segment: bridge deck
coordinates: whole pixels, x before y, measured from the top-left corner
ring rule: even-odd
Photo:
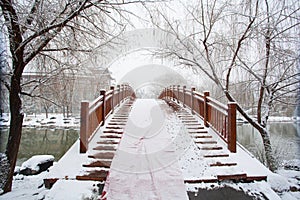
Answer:
[[[151,192],[155,191],[152,195],[153,199],[161,195],[179,195],[180,198],[170,198],[174,199],[186,199],[186,194],[183,182],[186,186],[204,182],[215,182],[227,180],[243,181],[265,180],[270,171],[240,146],[237,147],[237,153],[230,153],[227,149],[227,144],[212,130],[204,127],[202,121],[196,115],[191,115],[189,111],[172,102],[168,104],[161,100],[138,100],[134,101],[128,100],[109,117],[104,127],[100,128],[91,141],[87,153],[78,155],[78,147],[74,146],[50,172],[47,180],[55,180],[63,178],[75,178],[79,180],[86,180],[107,181],[104,189],[108,195],[121,194],[126,190],[133,195],[140,191]],[[133,199],[140,199],[137,197],[133,196]]]

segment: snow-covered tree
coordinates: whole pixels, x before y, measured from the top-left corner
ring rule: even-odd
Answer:
[[[170,38],[175,38],[172,46],[168,45],[161,51],[157,53],[161,56],[168,56],[178,60],[178,62],[202,73],[216,84],[223,92],[229,101],[236,101],[238,110],[241,114],[261,135],[265,150],[267,165],[271,170],[275,170],[276,166],[269,135],[266,125],[270,109],[278,102],[288,104],[295,104],[299,81],[297,67],[297,60],[299,56],[299,15],[300,9],[298,1],[290,0],[279,1],[259,0],[250,1],[244,0],[236,1],[228,0],[224,1],[210,0],[195,0],[186,2],[173,3],[160,6],[148,8],[150,15],[155,9],[155,19],[160,18],[160,24],[153,22],[156,27],[166,31]],[[256,119],[248,114],[243,106],[236,97],[241,91],[250,92],[249,97],[256,109]]]
[[[6,155],[9,162],[10,168],[6,181],[3,187],[3,191],[7,192],[11,191],[13,174],[16,162],[22,130],[23,117],[22,104],[22,95],[33,95],[32,91],[37,87],[32,86],[30,91],[24,91],[22,85],[22,76],[24,71],[29,67],[37,67],[32,63],[36,62],[40,55],[47,58],[47,65],[38,67],[43,68],[47,68],[50,70],[41,70],[48,73],[56,74],[66,68],[73,67],[81,63],[79,53],[88,53],[106,43],[111,39],[115,37],[123,30],[126,23],[124,11],[121,6],[125,4],[135,3],[140,1],[119,1],[115,0],[111,1],[97,0],[58,0],[54,1],[50,0],[24,0],[20,1],[4,0],[0,0],[1,14],[1,29],[6,36],[9,52],[7,53],[8,69],[6,72],[9,76],[9,81],[1,78],[1,82],[5,85],[9,92],[9,106],[11,115],[9,137],[6,151]],[[36,84],[40,84],[45,81],[41,79]]]

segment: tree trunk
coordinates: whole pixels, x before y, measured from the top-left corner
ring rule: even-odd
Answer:
[[[270,140],[270,137],[266,129],[267,128],[264,128],[260,130],[259,131],[262,137],[264,148],[266,159],[268,167],[271,171],[275,171],[277,168],[277,163],[274,157],[274,156]]]
[[[44,106],[45,114],[46,114],[46,118],[48,118],[48,107],[46,106]]]
[[[22,105],[21,99],[20,96],[21,89],[20,84],[20,77],[16,77],[16,75],[13,75],[11,79],[11,86],[9,98],[10,100],[10,107],[11,117],[9,135],[8,141],[6,149],[6,152],[5,152],[9,162],[10,168],[9,172],[7,176],[7,181],[5,184],[3,189],[4,193],[10,192],[12,188],[12,183],[15,166],[16,166],[17,156],[21,139],[22,128],[23,118],[24,116],[21,109]]]
[[[244,111],[238,103],[237,105],[237,109],[244,118],[259,132],[262,138],[263,142],[267,165],[267,166],[271,171],[275,171],[277,168],[277,164],[275,159],[274,156],[271,144],[269,135],[267,129],[266,131],[266,127],[264,127],[255,121],[246,113]],[[225,91],[225,95],[229,101],[233,101],[237,102],[235,100],[228,91]]]

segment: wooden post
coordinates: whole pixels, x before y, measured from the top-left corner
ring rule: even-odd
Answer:
[[[122,90],[121,95],[121,102],[123,102],[124,98],[124,85],[122,83],[121,88],[121,92]]]
[[[228,105],[228,133],[227,131],[228,139],[228,148],[230,152],[235,153],[236,153],[236,103],[234,102],[229,102]]]
[[[167,93],[167,100],[171,99],[170,98],[170,90],[169,92],[170,88],[169,87],[165,90],[167,91],[166,95]]]
[[[180,89],[180,85],[177,85],[177,103],[179,104],[180,101],[179,100]]]
[[[172,85],[172,100],[175,101],[175,87],[176,86]]]
[[[114,105],[115,107],[114,102],[114,86],[112,86],[111,85],[110,90],[112,90],[111,103],[111,108],[113,114],[114,112]]]
[[[194,97],[195,87],[192,87],[191,90],[191,113],[194,114]]]
[[[204,91],[204,117],[203,115],[204,119],[203,118],[204,122],[204,126],[206,127],[209,127],[209,114],[210,116],[208,105],[208,101],[207,97],[209,97],[209,91]]]
[[[186,93],[185,95],[186,91],[186,86],[183,86],[183,106],[185,109],[186,105],[185,106],[186,102],[185,104],[186,101]]]
[[[80,153],[86,153],[86,152],[88,148],[88,135],[89,111],[89,102],[87,101],[82,101],[81,104],[81,113],[80,118],[81,116],[80,129]]]
[[[120,104],[120,85],[117,85],[117,97],[118,107]]]
[[[106,105],[106,92],[105,90],[101,90],[100,93],[101,96],[103,96],[102,110],[101,115],[102,122],[101,126],[103,126],[105,123],[106,107],[105,103]]]
[[[123,99],[125,102],[125,98],[127,97],[127,85],[125,84],[123,86],[124,88],[124,92]]]

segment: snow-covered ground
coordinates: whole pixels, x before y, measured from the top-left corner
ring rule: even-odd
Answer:
[[[0,200],[20,200],[27,199],[25,200],[58,199],[78,199],[82,200],[95,199],[99,198],[97,182],[92,181],[60,180],[55,184],[51,190],[46,189],[43,184],[43,179],[48,176],[49,172],[45,171],[40,174],[32,176],[28,176],[18,175],[14,177],[13,186],[13,191],[9,193],[0,196]],[[209,190],[227,186],[234,188],[237,190],[241,190],[252,195],[259,195],[262,191],[270,199],[296,200],[300,199],[300,192],[298,191],[293,192],[289,190],[295,185],[299,188],[300,171],[279,169],[276,175],[274,174],[268,178],[268,182],[240,183],[229,183],[215,184],[207,183],[188,185],[188,189],[197,191],[195,187]],[[280,199],[275,193],[279,194]]]
[[[66,128],[70,128],[79,127],[80,123],[80,119],[79,116],[73,117],[64,117],[63,114],[58,114],[50,113],[46,119],[46,114],[26,115],[26,113],[23,122],[23,126],[26,127],[45,127]],[[0,117],[0,127],[3,126],[9,126],[10,121],[10,117],[8,113],[4,113],[2,117]]]

